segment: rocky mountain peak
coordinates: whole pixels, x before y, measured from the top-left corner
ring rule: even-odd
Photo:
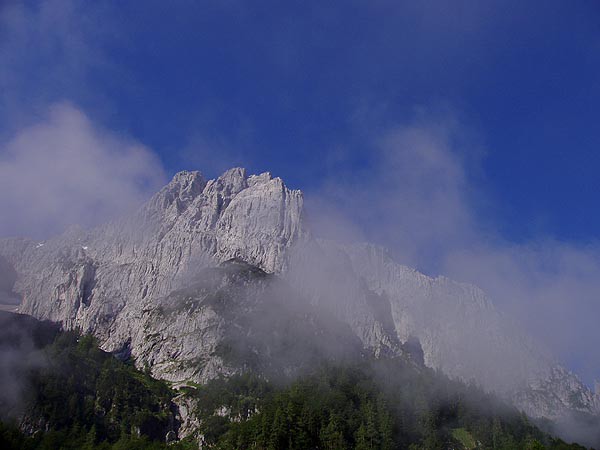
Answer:
[[[247,182],[249,186],[253,186],[259,184],[263,184],[271,180],[272,176],[270,172],[264,172],[259,175],[251,175],[247,180]]]
[[[193,199],[202,192],[207,182],[207,181],[199,171],[184,171],[176,173],[168,186],[174,191],[179,193],[179,199]]]
[[[148,201],[144,209],[147,215],[151,216],[156,215],[162,216],[164,213],[173,212],[177,215],[184,211],[198,195],[202,194],[207,182],[200,172],[196,171],[182,171],[175,174],[171,181]]]
[[[197,183],[200,183],[204,185],[207,182],[199,171],[189,171],[185,170],[176,173],[166,187],[172,188],[175,187],[187,187]]]
[[[236,167],[228,170],[216,179],[209,182],[206,188],[206,192],[219,192],[225,197],[232,197],[248,187],[247,181],[246,170],[245,168]]]

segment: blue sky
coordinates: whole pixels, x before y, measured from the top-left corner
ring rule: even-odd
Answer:
[[[105,127],[133,136],[157,152],[170,173],[193,165],[213,175],[222,167],[202,168],[202,158],[189,157],[196,141],[226,151],[225,163],[242,163],[256,170],[267,169],[285,178],[292,186],[309,189],[341,164],[352,167],[369,159],[369,139],[384,128],[410,119],[417,109],[451,108],[481,141],[486,153],[478,186],[495,201],[495,219],[510,238],[523,239],[540,232],[577,240],[595,237],[600,225],[600,214],[595,210],[597,175],[600,164],[600,134],[597,123],[600,116],[600,5],[594,1],[548,1],[543,3],[511,1],[407,2],[309,2],[174,2],[167,7],[161,2],[100,2],[93,6],[53,0],[50,13],[32,1],[24,8],[10,2],[3,10],[23,9],[29,23],[27,44],[14,41],[4,71],[12,71],[15,79],[4,87],[6,100],[0,105],[4,124],[11,121],[16,105],[22,112],[22,121],[31,118],[27,110],[58,100],[70,100]],[[324,165],[324,156],[344,148],[343,157]],[[10,30],[0,35],[3,41],[12,39]],[[47,22],[42,33],[35,21]]]
[[[600,338],[594,330],[600,274],[598,187],[600,157],[600,4],[596,1],[360,1],[332,2],[200,1],[146,2],[54,0],[39,2],[0,2],[0,174],[1,206],[17,213],[0,225],[3,234],[57,232],[70,220],[94,222],[132,207],[179,169],[198,169],[210,177],[233,165],[245,165],[251,172],[270,171],[292,187],[304,189],[316,212],[322,197],[336,207],[348,233],[382,242],[396,250],[399,258],[430,273],[444,273],[479,284],[498,297],[506,296],[506,284],[519,286],[503,304],[523,316],[535,315],[527,325],[590,380],[600,373],[600,351],[584,345]],[[557,335],[554,330],[566,318],[581,325]],[[39,183],[25,189],[19,182],[25,170]],[[514,272],[527,273],[530,282],[520,285]],[[82,194],[76,173],[91,182]],[[562,296],[548,302],[549,289]]]

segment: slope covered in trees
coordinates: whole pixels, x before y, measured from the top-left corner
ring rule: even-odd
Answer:
[[[224,379],[217,379],[203,386],[190,385],[177,392],[164,383],[99,349],[92,337],[59,331],[55,326],[23,316],[1,314],[0,347],[4,361],[11,362],[3,369],[2,420],[0,427],[0,447],[8,449],[119,449],[154,448],[187,449],[198,448],[198,440],[207,448],[224,449],[476,449],[575,449],[583,447],[566,444],[542,432],[524,416],[475,387],[452,381],[437,373],[401,359],[368,360],[345,366],[323,364],[310,370],[299,379],[269,381],[257,374],[247,373]],[[181,441],[175,441],[178,426],[173,397],[182,393],[193,400],[200,427],[196,434]],[[10,384],[13,394],[5,390]]]
[[[226,380],[216,380],[190,393],[197,398],[205,443],[210,447],[222,449],[437,449],[571,449],[584,448],[577,445],[569,445],[542,432],[523,415],[475,387],[452,381],[427,369],[417,369],[400,360],[382,360],[348,367],[322,367],[310,375],[279,388],[252,375],[237,376]]]
[[[166,435],[173,429],[174,419],[171,400],[174,392],[166,385],[135,369],[132,364],[126,363],[99,349],[93,337],[60,331],[51,323],[37,321],[27,316],[3,313],[0,316],[0,351],[4,364],[2,373],[0,443],[2,449],[28,449],[147,448],[150,441],[165,442]]]

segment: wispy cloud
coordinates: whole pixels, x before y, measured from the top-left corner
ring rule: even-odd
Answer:
[[[325,233],[331,235],[331,227],[343,230],[342,236],[373,240],[390,247],[399,261],[432,274],[445,274],[458,280],[474,283],[488,292],[498,307],[519,320],[530,334],[579,372],[589,384],[600,375],[600,329],[594,324],[600,312],[600,246],[596,241],[585,244],[560,241],[548,236],[538,236],[527,242],[515,243],[502,234],[486,210],[494,199],[486,196],[481,178],[480,162],[485,153],[473,133],[450,112],[439,115],[422,114],[412,122],[391,128],[373,137],[370,162],[362,171],[345,173],[343,168],[327,181],[319,194],[327,200],[319,200],[320,209],[316,207],[317,225],[325,224]],[[331,210],[335,211],[334,219],[325,220]]]
[[[71,223],[87,226],[106,221],[137,206],[165,182],[165,176],[160,162],[153,152],[136,141],[95,126],[84,113],[69,103],[59,103],[52,106],[39,122],[22,129],[0,148],[0,234],[5,235],[22,235],[42,237],[59,232]]]

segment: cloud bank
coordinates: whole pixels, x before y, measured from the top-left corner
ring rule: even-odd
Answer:
[[[94,125],[82,111],[68,103],[58,103],[51,106],[44,117],[37,123],[23,128],[5,143],[0,146],[0,234],[4,236],[10,235],[31,236],[43,238],[62,231],[67,226],[77,224],[86,227],[109,220],[139,206],[141,202],[165,183],[165,175],[160,162],[154,153],[140,143]]]
[[[469,130],[451,114],[432,116],[425,114],[407,124],[391,128],[372,139],[369,162],[359,171],[341,166],[314,196],[321,197],[317,202],[308,198],[309,210],[320,233],[330,237],[335,234],[346,240],[371,240],[390,247],[399,261],[433,275],[440,274],[478,285],[488,293],[498,307],[520,322],[533,337],[591,384],[595,378],[600,378],[600,328],[596,325],[600,310],[600,245],[596,242],[580,243],[564,242],[548,236],[540,236],[525,242],[515,243],[503,236],[497,221],[491,211],[494,201],[484,194],[481,165],[485,152]]]

